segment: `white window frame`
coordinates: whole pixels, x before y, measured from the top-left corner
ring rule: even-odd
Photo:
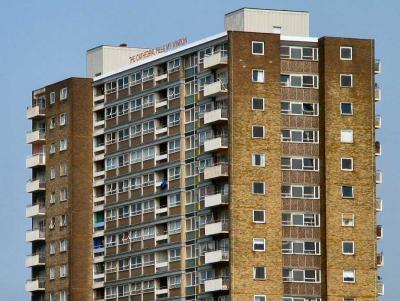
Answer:
[[[59,125],[62,126],[66,125],[67,121],[67,113],[63,112],[65,113],[61,113],[60,116]]]
[[[261,69],[252,69],[251,78],[253,83],[265,83],[265,70]],[[254,72],[257,72],[257,78],[255,81],[254,78]],[[260,73],[258,72],[261,72],[262,76],[261,75],[262,79],[261,79],[259,75]]]
[[[340,136],[341,143],[345,143],[350,144],[354,143],[354,134],[353,130],[348,129],[344,129],[342,130],[341,131],[341,138]]]
[[[59,150],[62,151],[66,151],[68,147],[68,142],[67,138],[62,138],[60,141],[60,146]]]
[[[354,255],[355,255],[355,242],[353,241],[342,241],[342,254],[347,256]],[[350,253],[346,253],[344,250],[344,245],[348,243],[351,244],[352,244],[352,252]]]
[[[254,301],[267,301],[267,299],[266,295],[254,295],[253,300]]]
[[[50,154],[54,154],[56,151],[56,143],[51,143],[50,146],[49,152]]]
[[[285,115],[302,116],[319,116],[319,105],[318,103],[308,102],[292,101],[288,101],[284,100],[286,101],[281,101],[281,114]],[[313,114],[305,114],[304,105],[312,105],[313,107]],[[301,105],[302,107],[302,112],[301,114],[295,113],[293,113],[293,108],[291,108],[295,105]],[[286,103],[289,104],[289,110],[287,111],[282,109],[282,103]]]
[[[351,269],[346,269],[342,271],[343,279],[343,283],[355,283],[356,281],[356,271],[354,269],[350,270]],[[345,280],[345,274],[347,273],[352,273],[353,275],[353,280]]]
[[[341,102],[340,105],[340,111],[341,115],[346,116],[352,116],[354,112],[353,105],[353,103],[351,102]],[[342,110],[342,104],[350,104],[351,108],[351,113],[344,113]]]
[[[354,171],[354,159],[351,157],[341,157],[341,171],[349,172]],[[351,160],[351,168],[349,169],[345,169],[343,168],[343,164],[344,160]]]
[[[313,74],[289,74],[283,73],[285,74],[281,74],[281,76],[288,76],[288,80],[286,82],[282,82],[282,78],[280,79],[281,87],[299,88],[304,89],[308,89],[306,88],[313,89],[318,89],[319,87],[319,75]],[[300,86],[292,85],[292,78],[295,77],[299,77],[301,78],[301,82]],[[312,77],[312,86],[305,86],[304,83],[304,77]]]
[[[252,110],[255,111],[265,111],[265,98],[259,97],[252,97]],[[254,108],[254,100],[262,100],[262,109],[258,109]]]
[[[340,49],[340,60],[352,60],[353,56],[353,51],[352,53],[353,47],[349,46],[341,46]],[[342,57],[342,49],[350,49],[350,58],[346,58]]]
[[[56,245],[55,241],[51,241],[49,245],[49,254],[52,255],[56,254]]]
[[[66,239],[62,239],[61,241],[60,239],[60,253],[67,252],[68,246],[68,241]]]
[[[252,193],[256,195],[265,195],[266,191],[266,187],[265,182],[261,181],[253,181],[252,184]],[[264,192],[260,193],[254,191],[255,189],[254,190],[255,186],[254,185],[258,183],[262,183],[263,185],[263,191]]]
[[[266,280],[267,278],[267,268],[264,266],[254,266],[253,269],[253,280],[258,280],[258,281],[262,280]],[[262,278],[256,278],[256,271],[258,268],[262,268],[263,269],[264,277]]]
[[[252,125],[252,132],[251,132],[253,140],[254,139],[265,139],[266,133],[265,126],[259,125]],[[254,131],[255,127],[261,127],[263,131],[263,133],[262,137],[255,137],[254,135]]]
[[[342,213],[341,220],[341,225],[344,227],[354,227],[355,225],[355,217],[354,213]],[[352,215],[352,218],[350,224],[346,224],[345,220],[347,220],[347,215]]]
[[[253,209],[253,223],[260,224],[265,224],[266,222],[266,210],[263,210]],[[255,213],[257,212],[262,212],[263,214],[263,220],[261,221],[256,221],[255,218]]]
[[[50,170],[50,178],[51,180],[55,179],[56,175],[56,172],[55,167],[51,167]]]
[[[60,266],[60,278],[63,278],[67,277],[68,273],[68,269],[66,264],[64,264]]]
[[[60,91],[60,100],[64,100],[67,99],[68,95],[68,91],[67,87],[63,87]]]
[[[345,199],[354,199],[354,186],[350,185],[342,185],[341,188],[341,197]],[[343,193],[344,186],[345,187],[351,187],[352,192],[351,196],[345,196]]]
[[[50,92],[50,97],[49,102],[50,104],[54,104],[56,101],[55,92],[53,91]]]
[[[253,155],[252,153],[252,166],[255,167],[265,167],[266,163],[265,156],[265,154],[254,153]],[[260,156],[260,165],[256,165],[256,156]]]
[[[253,238],[253,251],[256,252],[265,252],[266,250],[266,245],[265,238]],[[256,245],[260,245],[261,246],[262,244],[263,249],[256,249],[255,247]]]
[[[264,55],[265,51],[265,45],[264,41],[252,41],[252,54],[255,55]],[[257,44],[261,44],[262,46],[262,53],[255,53],[254,50],[254,45]]]
[[[49,278],[50,280],[54,280],[55,278],[55,267],[50,267],[49,270]]]
[[[354,86],[353,75],[354,74],[340,74],[340,87],[343,88],[352,88]],[[343,86],[342,83],[342,77],[346,77],[344,76],[350,76],[351,81],[351,85],[349,86]]]

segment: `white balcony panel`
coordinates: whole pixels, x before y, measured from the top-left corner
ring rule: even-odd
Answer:
[[[205,227],[205,235],[214,235],[224,233],[228,233],[228,224],[225,222],[216,222],[214,223],[206,224]]]
[[[29,206],[26,209],[26,217],[29,218],[36,216],[43,215],[45,215],[45,207],[42,205],[37,204]]]
[[[156,289],[155,292],[156,295],[161,295],[168,294],[168,288],[164,289]]]
[[[44,240],[45,238],[45,234],[43,230],[35,229],[37,230],[28,230],[26,233],[26,241],[29,242],[40,240]]]
[[[163,207],[165,208],[159,208],[155,209],[155,214],[160,214],[169,212],[168,211],[168,207]]]
[[[217,81],[212,83],[204,85],[204,95],[205,97],[210,96],[218,96],[227,93],[227,84],[220,81]]]
[[[155,80],[156,82],[159,81],[163,80],[168,78],[168,74],[166,73],[164,74],[163,74],[155,76]]]
[[[45,261],[44,256],[42,256],[38,254],[34,255],[30,255],[26,256],[25,261],[25,267],[31,267],[40,265],[44,265],[45,263]]]
[[[38,179],[36,180],[31,180],[27,181],[26,186],[26,192],[29,193],[36,191],[43,190],[45,190],[45,182],[42,180]]]
[[[224,55],[223,56],[221,52],[219,52],[212,55],[204,57],[204,59],[203,63],[204,69],[211,68],[220,67],[218,66],[226,65],[228,62],[228,56]]]
[[[33,118],[45,116],[44,108],[42,108],[39,106],[32,106],[34,107],[29,107],[27,108],[26,117],[28,119],[33,119]]]
[[[375,127],[376,129],[380,129],[382,125],[382,117],[380,115],[376,115],[375,118]]]
[[[45,139],[45,133],[44,131],[36,130],[35,131],[29,132],[26,135],[26,143],[29,144],[40,141],[44,141]]]
[[[205,152],[218,150],[219,149],[227,149],[228,147],[228,138],[226,137],[219,137],[215,138],[207,140],[204,141],[204,150]]]
[[[205,112],[204,115],[204,124],[209,124],[214,123],[220,121],[224,121],[228,120],[227,115],[227,109],[223,109],[222,108],[214,110],[213,110],[209,112]]]
[[[381,212],[383,209],[383,200],[379,198],[377,198],[376,201],[376,210],[377,212]]]
[[[380,101],[381,99],[381,90],[379,86],[376,86],[375,89],[374,98],[375,96],[375,101]]]
[[[158,135],[158,134],[167,133],[168,129],[168,127],[161,127],[163,128],[158,128],[155,130],[155,134]]]
[[[229,260],[229,252],[227,251],[218,250],[216,251],[210,252],[206,252],[205,255],[205,264],[216,263],[216,262],[227,261]]]
[[[379,296],[383,296],[384,294],[384,285],[383,281],[379,280],[378,279],[377,286],[377,291]]]
[[[228,195],[219,193],[218,194],[206,195],[204,199],[204,207],[208,208],[209,207],[220,206],[218,205],[227,204],[228,202]]]
[[[42,166],[46,164],[46,159],[45,154],[35,154],[28,157],[27,156],[26,163],[26,168],[32,168],[38,166]]]
[[[27,280],[25,284],[25,291],[27,292],[40,291],[44,291],[45,287],[45,281],[43,280]]]
[[[206,167],[204,170],[204,178],[205,180],[210,179],[221,177],[225,177],[228,176],[228,165],[226,164],[218,164],[218,165]]]
[[[157,235],[156,237],[156,241],[165,240],[169,239],[168,238],[168,234],[164,234],[166,235]]]
[[[156,156],[156,161],[166,160],[168,158],[168,154],[161,154],[163,155],[159,154],[157,155]]]
[[[382,176],[383,178],[382,174],[382,171],[376,171],[376,184],[381,184],[382,182]]]
[[[104,281],[93,281],[93,289],[97,289],[105,287],[104,286]]]
[[[204,283],[204,288],[205,292],[210,292],[223,290],[227,290],[229,288],[225,280],[224,282],[222,278],[218,278],[216,279],[206,280]]]

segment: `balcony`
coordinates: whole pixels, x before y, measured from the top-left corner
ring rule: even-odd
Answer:
[[[376,171],[376,184],[380,184],[382,183],[382,179],[383,175],[382,176],[382,171],[378,171],[380,170]]]
[[[205,292],[211,292],[215,291],[228,290],[229,288],[229,278],[227,277],[223,277],[219,278],[207,280],[204,283],[204,288]]]
[[[168,78],[168,74],[166,73],[162,74],[160,74],[155,76],[155,82],[160,82],[158,81],[166,80]]]
[[[26,191],[27,193],[31,193],[37,191],[41,191],[45,190],[45,180],[42,178],[38,178],[36,179],[32,179],[27,181],[26,186]]]
[[[206,167],[204,170],[204,179],[206,180],[211,179],[215,179],[221,177],[227,177],[228,175],[228,167],[229,167],[227,163],[221,163],[213,166]]]
[[[45,238],[45,233],[43,228],[39,228],[41,229],[37,229],[27,230],[26,235],[26,242],[31,242],[40,240],[44,240]]]
[[[205,264],[215,263],[220,262],[224,262],[229,261],[229,251],[227,250],[218,250],[214,251],[205,253]]]
[[[165,262],[157,262],[155,263],[156,273],[159,273],[168,271],[168,261],[163,261]]]
[[[381,239],[383,236],[383,226],[381,225],[377,225],[376,228],[376,233],[377,239]]]
[[[383,252],[381,252],[377,254],[377,266],[379,267],[383,267],[384,265],[384,259]]]
[[[29,144],[40,142],[45,140],[45,131],[43,130],[35,130],[33,131],[27,132],[26,137],[26,143]]]
[[[375,101],[380,101],[381,99],[381,90],[378,84],[375,84],[375,88],[374,97]]]
[[[44,203],[39,203],[37,204],[31,204],[27,206],[26,211],[26,217],[29,218],[37,216],[41,216],[45,215],[45,207]]]
[[[380,198],[376,198],[376,205],[375,207],[377,212],[381,212],[383,209],[383,200]]]
[[[378,296],[383,296],[384,294],[384,285],[383,281],[379,276],[377,283],[377,290]]]
[[[229,232],[229,225],[228,221],[218,221],[220,222],[216,222],[208,224],[205,225],[205,235],[215,235],[227,233]]]
[[[25,290],[26,292],[43,291],[45,290],[45,278],[35,278],[37,279],[28,280],[26,281],[25,286]]]
[[[376,141],[375,144],[375,156],[381,156],[382,154],[382,147],[380,142],[378,141]]]
[[[382,125],[382,119],[380,115],[376,115],[375,118],[375,129],[380,129]]]
[[[228,90],[227,87],[227,83],[217,80],[218,81],[209,84],[205,84],[204,87],[204,97],[208,97],[213,96],[215,97],[220,96],[226,94]]]
[[[220,137],[217,137],[210,139],[204,141],[204,151],[206,152],[220,150],[229,148],[228,147],[228,137],[224,136]]]
[[[168,98],[165,98],[161,99],[157,99],[155,103],[155,108],[159,108],[162,107],[167,106]]]
[[[45,254],[43,253],[39,253],[35,254],[27,255],[25,259],[25,267],[27,267],[40,266],[45,265]]]
[[[213,207],[221,205],[225,205],[229,203],[229,198],[227,193],[218,193],[216,194],[206,195],[204,199],[204,207],[206,208]]]
[[[37,153],[39,154],[34,154],[27,157],[26,162],[26,168],[31,168],[45,165],[46,161],[46,157],[44,153]]]
[[[217,68],[226,65],[228,62],[228,57],[226,54],[226,53],[221,52],[217,52],[212,55],[204,57],[203,65],[204,69],[213,68]]]
[[[32,119],[40,117],[44,117],[45,115],[45,108],[43,108],[37,105],[30,107],[27,108],[26,114],[26,118],[28,119]]]
[[[164,134],[166,135],[168,131],[168,127],[166,126],[160,126],[155,129],[155,134],[157,135]]]
[[[376,59],[374,65],[374,73],[376,74],[380,74],[381,72],[381,61],[378,59]]]
[[[219,108],[206,113],[205,111],[204,116],[204,124],[211,124],[219,122],[224,122],[228,120],[228,112],[227,108]]]

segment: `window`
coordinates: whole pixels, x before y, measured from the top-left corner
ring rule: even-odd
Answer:
[[[55,241],[51,241],[49,247],[49,251],[50,255],[54,255],[56,252],[56,245]]]
[[[60,227],[64,227],[67,226],[67,216],[66,214],[62,214],[60,217]]]
[[[286,129],[282,129],[284,130],[281,130],[281,141],[284,142],[305,143],[318,143],[319,141],[319,133],[318,131],[308,130]]]
[[[56,144],[55,143],[51,143],[50,146],[49,154],[50,152],[50,154],[54,154],[56,151]]]
[[[133,85],[140,84],[142,80],[142,72],[140,71],[138,72],[137,72],[133,74],[131,74],[131,85]]]
[[[266,222],[265,215],[265,210],[253,210],[253,222],[256,223],[264,223]]]
[[[352,47],[340,47],[340,59],[343,60],[352,60]]]
[[[265,194],[265,183],[263,182],[253,182],[253,193],[256,194]]]
[[[267,300],[265,295],[254,295],[254,301],[265,301]]]
[[[117,297],[116,288],[115,286],[111,287],[106,287],[105,290],[105,298],[108,299],[116,298]]]
[[[67,265],[61,265],[60,268],[60,278],[63,278],[67,276]]]
[[[50,301],[57,301],[56,298],[56,293],[50,293]]]
[[[175,249],[170,249],[169,252],[169,260],[172,261],[176,261],[180,260],[181,256],[181,249],[179,248],[173,248]]]
[[[66,162],[62,162],[60,165],[60,176],[66,176],[68,171],[68,166]]]
[[[117,115],[117,107],[115,106],[110,107],[106,108],[106,119],[110,119],[116,117]]]
[[[60,116],[60,126],[62,126],[66,124],[67,118],[67,113],[61,113]]]
[[[169,279],[169,287],[172,288],[177,288],[181,286],[181,276],[179,275],[173,275],[175,276],[170,276]]]
[[[295,170],[314,171],[318,171],[319,169],[319,159],[317,158],[304,158],[282,157],[281,160],[281,166],[282,170]]]
[[[343,87],[352,87],[353,85],[352,79],[353,81],[353,79],[351,74],[341,74],[340,77],[340,86]]]
[[[56,121],[55,117],[51,117],[49,120],[49,127],[50,129],[54,129],[55,127]]]
[[[179,70],[180,66],[180,58],[177,58],[168,62],[167,67],[168,73],[171,73]]]
[[[154,70],[152,67],[144,70],[143,69],[143,73],[142,78],[143,82],[148,81],[153,79],[154,75]]]
[[[60,301],[67,301],[67,292],[68,291],[64,290],[60,292]]]
[[[129,104],[130,104],[129,102],[125,102],[125,103],[120,104],[117,106],[117,110],[118,116],[121,116],[127,114],[129,111]]]
[[[342,253],[345,255],[354,255],[354,241],[343,241],[342,244]]]
[[[347,227],[354,227],[354,214],[350,213],[343,213],[342,216],[342,226]]]
[[[176,140],[169,141],[168,144],[168,151],[170,154],[173,153],[178,152],[180,149],[180,139],[174,139]]]
[[[319,110],[318,103],[295,102],[288,101],[282,101],[281,104],[281,112],[282,114],[293,115],[318,116],[319,114]]]
[[[252,54],[257,55],[263,55],[264,53],[264,42],[256,41],[252,41]]]
[[[60,242],[60,252],[66,252],[67,250],[68,243],[66,239],[62,239]]]
[[[253,138],[262,139],[266,136],[263,135],[265,135],[264,130],[264,126],[258,126],[254,125],[253,127],[252,125],[252,136]]]
[[[283,281],[286,282],[302,282],[315,283],[319,283],[320,281],[320,270],[316,270],[306,269],[308,270],[300,269],[296,269],[284,268],[283,271]]]
[[[343,301],[356,301],[356,299],[354,298],[344,298]]]
[[[343,158],[342,156],[341,161],[341,170],[346,171],[352,171],[353,169],[353,158]]]
[[[260,111],[264,111],[264,98],[253,97],[252,100],[252,109],[255,110]]]
[[[265,239],[261,238],[253,238],[253,249],[254,251],[263,252],[265,251]]]
[[[64,100],[66,99],[68,95],[68,91],[66,87],[65,87],[61,89],[60,92],[60,100]]]
[[[282,213],[282,224],[285,226],[289,226],[310,227],[319,227],[320,223],[320,218],[319,214],[311,213]]]
[[[282,185],[281,192],[282,197],[285,198],[302,198],[315,199],[319,199],[319,190],[320,192],[319,186],[315,186],[295,185]]]
[[[342,194],[342,198],[354,198],[354,190],[353,186],[346,185],[342,185],[344,186],[341,186]]]
[[[55,99],[55,92],[53,91],[51,92],[50,93],[50,104],[54,104],[56,100]]]
[[[280,47],[280,54],[281,58],[287,59],[308,60],[318,60],[318,48],[307,47],[291,46],[287,46],[285,45]]]
[[[50,198],[50,202],[49,200],[50,204],[55,204],[56,200],[56,195],[54,191],[52,193],[51,191]]]
[[[169,100],[171,100],[179,97],[180,95],[180,86],[174,86],[176,87],[172,87],[168,88],[168,93],[167,91],[168,99]]]
[[[353,130],[341,130],[341,142],[344,143],[353,143]]]
[[[266,267],[254,267],[253,270],[253,279],[258,280],[265,280],[266,278]]]
[[[344,115],[353,115],[353,107],[352,103],[344,102],[340,104],[341,114]]]
[[[172,195],[168,195],[168,206],[171,207],[179,206],[180,204],[180,194],[174,194]]]
[[[291,74],[281,74],[280,79],[282,88],[283,87],[305,88],[318,88],[319,84],[319,80],[318,75],[311,75]]]
[[[300,254],[319,255],[320,253],[320,242],[314,241],[283,241],[282,244],[282,253],[285,254]]]
[[[355,270],[343,270],[343,282],[348,283],[354,283],[355,281]]]
[[[261,167],[265,167],[265,154],[252,154],[252,165],[254,166]]]
[[[264,70],[254,69],[252,71],[252,81],[255,82],[264,83]]]
[[[50,169],[50,179],[55,179],[56,174],[55,169],[56,168],[52,167]]]
[[[65,151],[67,148],[67,140],[68,139],[64,138],[60,140],[60,151]]]
[[[67,188],[62,188],[60,192],[60,201],[66,201],[68,197],[68,193]]]
[[[54,280],[55,278],[55,267],[50,267],[49,270],[49,276],[50,280]]]
[[[118,88],[118,90],[120,90],[128,87],[129,83],[129,77],[127,76],[120,78],[117,80]]]

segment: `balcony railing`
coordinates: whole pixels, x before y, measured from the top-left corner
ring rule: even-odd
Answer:
[[[381,72],[381,61],[378,59],[376,59],[374,65],[374,70],[375,74],[380,74]]]
[[[221,205],[225,205],[229,203],[229,195],[226,193],[218,193],[214,194],[206,195],[204,198],[204,207],[207,208]]]
[[[228,57],[226,53],[227,52],[217,52],[213,54],[205,57],[204,58],[203,65],[204,69],[211,68],[215,68],[219,67],[228,63]]]
[[[218,262],[229,261],[229,250],[215,250],[217,251],[206,252],[205,255],[205,264],[216,263]]]
[[[228,120],[228,108],[226,107],[221,107],[223,108],[218,108],[211,111],[207,112],[204,113],[204,124],[210,124],[219,122],[223,122]]]
[[[26,281],[25,286],[25,290],[28,292],[39,291],[43,291],[45,288],[45,279],[44,277],[40,277],[38,278],[34,278]]]
[[[228,92],[227,85],[227,83],[223,81],[219,80],[216,80],[218,81],[209,84],[205,84],[204,87],[204,95],[205,97],[210,96],[217,96],[222,95]]]
[[[34,130],[32,131],[28,131],[26,135],[26,143],[29,144],[35,143],[39,141],[44,141],[45,139],[45,131],[43,130]]]
[[[381,99],[381,90],[378,84],[375,84],[375,90],[374,95],[375,101],[380,101]]]
[[[375,155],[377,156],[381,156],[382,154],[382,147],[380,142],[378,141],[376,141],[375,144]]]
[[[204,141],[204,150],[205,152],[218,150],[221,149],[226,149],[228,146],[228,137],[226,136],[218,136]]]
[[[228,163],[217,163],[216,165],[207,167],[204,170],[204,178],[205,180],[209,179],[213,179],[221,177],[227,177],[228,175],[228,171],[229,167]]]
[[[35,178],[27,181],[26,186],[26,191],[29,193],[36,191],[43,190],[45,190],[45,187],[46,183],[44,178]]]
[[[205,292],[210,292],[214,291],[227,290],[229,289],[229,277],[223,276],[219,277],[217,277],[214,279],[206,280],[204,283],[204,288]]]
[[[45,116],[45,108],[44,108],[39,105],[33,105],[35,106],[28,107],[26,113],[26,117],[27,119],[31,119],[39,117],[41,117]]]
[[[382,176],[382,171],[378,170],[376,172],[376,184],[380,184],[382,183],[382,179],[383,175]]]
[[[228,220],[223,220],[221,221],[215,221],[211,223],[205,225],[205,235],[216,235],[226,233],[230,232],[229,231],[229,224]]]
[[[377,254],[377,265],[378,267],[382,267],[384,264],[384,259],[383,252],[381,252]]]
[[[26,256],[25,261],[25,267],[30,267],[34,266],[43,265],[45,264],[45,254],[44,252],[40,252],[38,253],[34,253]]]
[[[380,198],[376,198],[376,207],[375,207],[377,212],[381,212],[383,209],[383,200]]]
[[[43,215],[45,215],[45,204],[43,203],[38,203],[36,204],[31,204],[27,205],[26,212],[26,217],[29,218],[36,216]]]
[[[44,240],[45,239],[45,235],[44,228],[36,228],[28,230],[27,229],[26,236],[26,241],[29,242],[40,240]]]
[[[382,119],[380,115],[376,115],[375,118],[375,127],[376,129],[380,129],[382,125]]]
[[[383,296],[384,294],[384,286],[383,279],[380,277],[379,276],[377,283],[377,292],[379,296]]]
[[[36,153],[38,154],[33,154],[27,157],[26,162],[26,168],[30,168],[38,166],[45,165],[46,161],[46,158],[45,153]]]

